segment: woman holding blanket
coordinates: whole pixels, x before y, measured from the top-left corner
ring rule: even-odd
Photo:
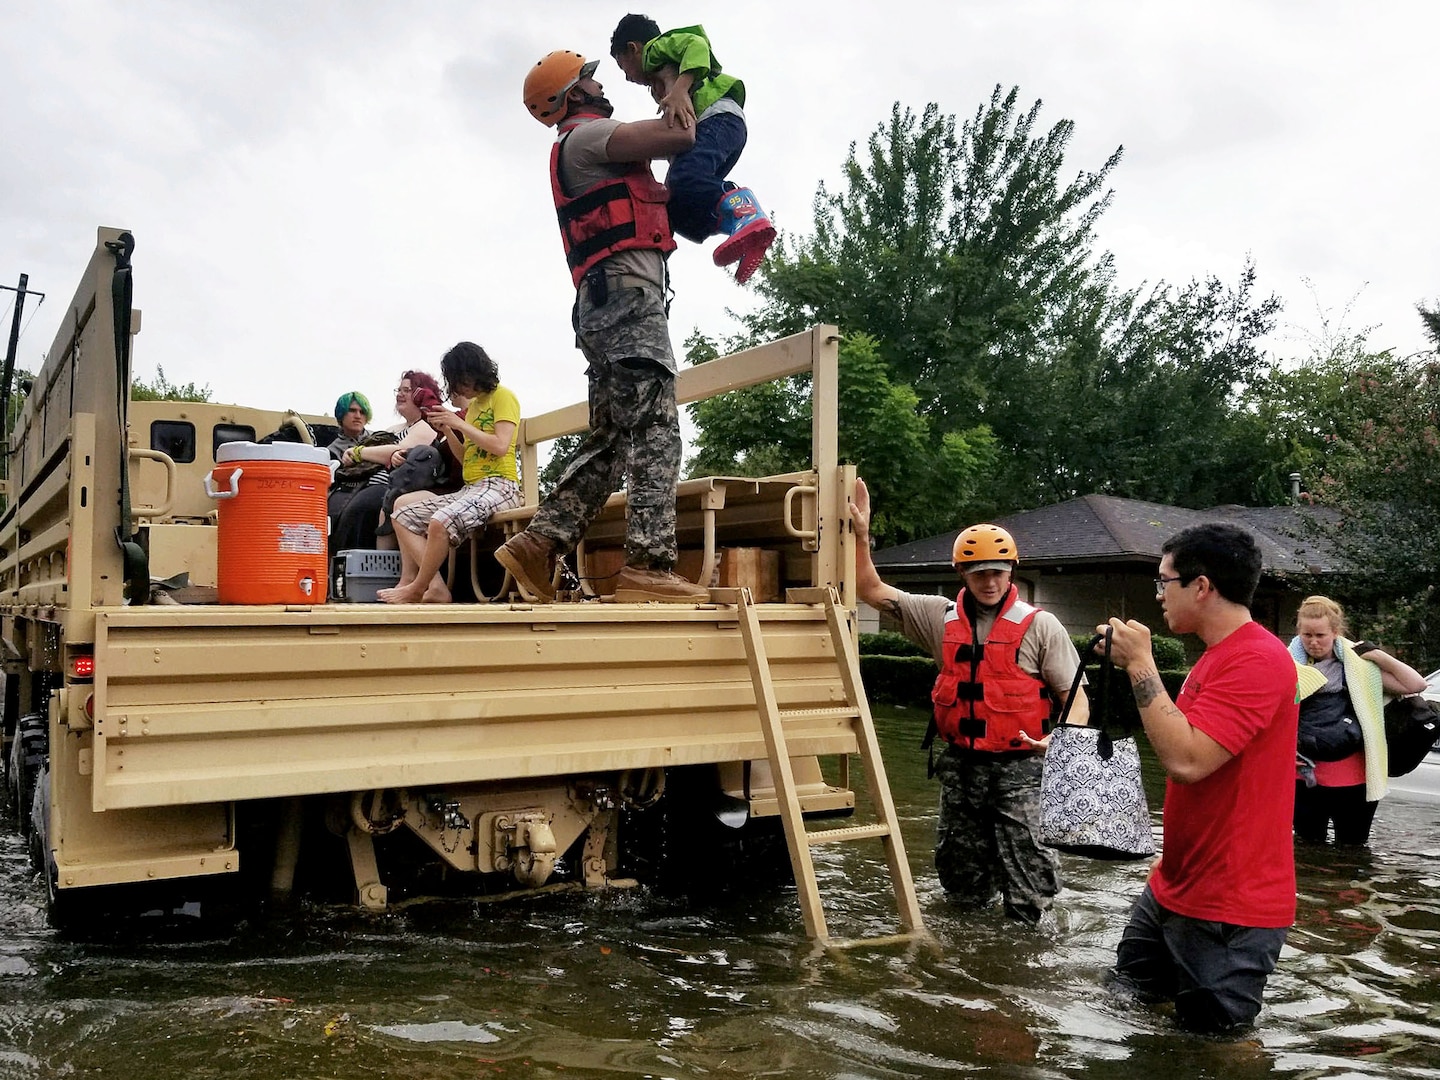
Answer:
[[[1294,831],[1301,842],[1325,844],[1332,822],[1336,844],[1362,845],[1367,842],[1377,804],[1387,791],[1387,758],[1383,714],[1384,696],[1417,693],[1425,688],[1425,679],[1411,667],[1368,642],[1349,642],[1344,614],[1336,602],[1324,596],[1311,596],[1302,603],[1297,614],[1297,633],[1289,648],[1301,670],[1300,686],[1303,699],[1300,704]]]

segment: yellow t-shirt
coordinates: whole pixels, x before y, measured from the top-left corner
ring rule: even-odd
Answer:
[[[463,464],[463,479],[465,484],[471,484],[487,478],[498,477],[519,482],[515,450],[521,413],[518,398],[502,384],[489,394],[479,395],[469,401],[465,418],[468,423],[487,433],[494,433],[497,423],[510,422],[516,425],[507,450],[503,455],[490,454],[471,441],[466,440]]]

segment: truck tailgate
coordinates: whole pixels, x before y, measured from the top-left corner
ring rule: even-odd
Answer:
[[[160,806],[382,788],[549,776],[766,757],[755,698],[734,608],[590,603],[567,605],[386,606],[111,608],[96,612],[92,777],[94,809]],[[824,611],[804,604],[768,604],[758,609],[791,751],[795,756],[855,752],[855,740]]]

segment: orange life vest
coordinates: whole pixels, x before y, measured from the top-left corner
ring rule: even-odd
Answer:
[[[1027,749],[1018,736],[1022,732],[1037,740],[1043,737],[1045,721],[1051,714],[1051,696],[1043,680],[1020,669],[1017,656],[1022,639],[1040,610],[1018,598],[1018,589],[1012,583],[985,643],[975,643],[973,628],[964,610],[965,593],[963,589],[953,608],[947,613],[942,648],[942,668],[932,691],[936,727],[940,735],[950,744],[982,752],[1008,752]]]
[[[604,259],[624,250],[653,249],[668,253],[676,248],[667,213],[668,189],[656,181],[647,162],[630,163],[619,177],[600,181],[574,197],[566,196],[560,177],[560,153],[566,137],[575,126],[595,117],[580,116],[566,120],[552,149],[550,168],[552,190],[566,258],[577,289],[588,270]]]

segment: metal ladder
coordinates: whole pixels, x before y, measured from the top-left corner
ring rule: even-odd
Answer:
[[[862,686],[857,654],[847,618],[842,614],[834,588],[803,588],[787,590],[788,603],[823,605],[847,703],[838,710],[850,723],[856,736],[857,751],[864,766],[876,823],[808,830],[800,805],[783,725],[788,712],[778,708],[772,675],[754,599],[749,589],[711,590],[717,602],[735,603],[766,745],[786,841],[794,874],[806,933],[823,946],[836,948],[910,940],[925,934],[914,886],[869,707]],[[881,840],[903,933],[857,941],[834,941],[829,937],[810,849],[819,844],[877,839]]]

